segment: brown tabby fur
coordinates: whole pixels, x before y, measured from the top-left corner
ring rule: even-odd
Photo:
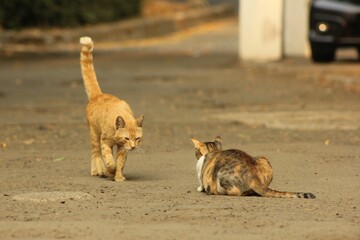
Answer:
[[[221,138],[218,135],[213,142],[202,142],[194,138],[191,139],[195,147],[195,154],[198,161],[197,167],[200,186],[197,191],[204,191],[209,194],[222,195],[244,196],[249,195],[259,195],[265,197],[288,198],[315,198],[315,195],[311,193],[289,192],[282,192],[273,190],[268,187],[273,178],[273,173],[272,168],[268,160],[264,157],[253,157],[242,151],[234,149],[226,150],[222,150]],[[202,165],[199,161],[203,161]]]
[[[129,105],[123,100],[109,94],[103,94],[98,84],[93,64],[93,56],[92,58],[93,44],[91,38],[87,37],[83,37],[79,40],[83,47],[80,54],[82,74],[85,87],[89,100],[86,110],[86,114],[90,132],[90,139],[92,148],[91,163],[91,175],[96,176],[114,176],[115,181],[124,181],[123,170],[127,156],[128,151],[138,148],[143,136],[142,123],[143,125],[143,115],[135,119],[132,111]],[[113,147],[117,145],[116,166],[113,156]]]

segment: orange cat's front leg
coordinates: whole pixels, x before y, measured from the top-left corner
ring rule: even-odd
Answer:
[[[119,146],[118,148],[116,157],[117,163],[115,178],[115,181],[119,182],[124,181],[126,180],[124,176],[123,175],[123,169],[125,165],[128,150],[125,149]]]
[[[112,150],[112,146],[109,145],[106,141],[102,140],[101,143],[101,150],[102,156],[104,161],[108,176],[112,176],[114,175],[116,170],[115,163],[113,157]]]

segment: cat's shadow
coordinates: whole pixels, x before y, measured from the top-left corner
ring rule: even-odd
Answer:
[[[161,180],[161,178],[159,178],[159,176],[152,175],[147,173],[142,173],[138,172],[140,173],[132,173],[124,174],[125,178],[126,178],[126,182],[128,181],[135,182],[152,181]],[[114,179],[112,178],[107,177],[103,177],[102,176],[103,180],[110,181],[114,181]]]
[[[126,180],[127,181],[131,181],[135,182],[142,181],[153,181],[161,179],[157,176],[151,175],[152,174],[136,173],[131,173],[129,174],[125,174]]]

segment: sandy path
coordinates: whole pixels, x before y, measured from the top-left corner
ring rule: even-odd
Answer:
[[[84,113],[86,97],[81,80],[77,54],[58,57],[25,58],[1,60],[0,67],[1,82],[0,95],[0,155],[1,173],[0,239],[252,239],[360,239],[360,233],[360,175],[360,133],[358,121],[343,121],[342,117],[328,120],[342,127],[307,129],[299,117],[315,111],[320,117],[312,121],[323,121],[329,111],[340,116],[345,112],[358,118],[360,97],[358,93],[343,88],[341,84],[323,85],[317,78],[335,72],[343,76],[359,76],[358,65],[350,61],[342,61],[329,65],[315,65],[300,59],[265,65],[238,63],[236,56],[236,25],[229,24],[216,28],[157,46],[96,54],[96,68],[103,90],[126,99],[137,114],[145,114],[145,138],[142,153],[130,155],[125,173],[129,181],[121,183],[90,176],[90,158],[87,128]],[[189,137],[194,136],[207,141],[218,134],[222,135],[224,148],[240,148],[254,155],[268,156],[274,168],[275,177],[271,187],[281,190],[314,192],[318,197],[313,200],[246,197],[209,196],[196,192],[195,157]],[[85,200],[68,199],[42,203],[13,200],[19,193],[54,192],[81,192],[89,194],[93,197]],[[282,126],[274,128],[269,122],[275,118],[273,112]],[[288,127],[289,115],[297,120]],[[324,126],[319,122],[314,122],[313,126]],[[233,118],[220,118],[222,114]],[[263,120],[254,122],[260,116]]]

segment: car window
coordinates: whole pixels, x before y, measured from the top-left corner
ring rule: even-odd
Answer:
[[[360,7],[360,0],[329,0],[327,1],[338,2],[351,3],[352,4],[359,5]]]

